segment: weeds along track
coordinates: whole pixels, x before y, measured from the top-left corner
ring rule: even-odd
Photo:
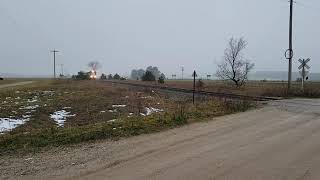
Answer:
[[[195,93],[197,95],[209,96],[225,98],[236,99],[246,100],[257,101],[268,101],[279,100],[279,98],[269,97],[259,96],[239,95],[240,94],[226,93],[217,92],[203,91],[195,90],[194,94]],[[125,85],[137,87],[148,88],[158,89],[162,90],[166,90],[176,92],[180,92],[190,94],[194,93],[192,89],[177,88],[165,86],[155,85],[146,84],[136,83],[121,81],[108,81],[110,80],[104,82],[110,83]]]

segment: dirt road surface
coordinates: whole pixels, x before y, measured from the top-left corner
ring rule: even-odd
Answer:
[[[169,180],[174,179],[189,180],[218,180],[222,179],[249,180],[281,180],[320,179],[320,100],[304,99],[295,99],[273,102],[262,108],[242,113],[216,118],[208,122],[198,123],[159,133],[139,136],[114,142],[110,141],[104,141],[96,143],[78,145],[74,147],[53,149],[34,155],[16,157],[3,156],[0,161],[0,178],[19,179],[76,179],[139,180],[146,179]]]
[[[20,82],[14,83],[4,84],[0,85],[0,89],[9,87],[20,86],[30,84],[34,82],[35,81],[22,81],[24,82]]]

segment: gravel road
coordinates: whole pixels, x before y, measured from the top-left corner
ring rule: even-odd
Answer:
[[[35,155],[13,156],[4,156],[0,158],[0,178],[17,179],[100,179],[121,180],[162,179],[166,180],[175,179],[210,179],[214,180],[227,179],[282,179],[294,180],[309,179],[320,179],[320,100],[310,99],[293,99],[272,102],[261,108],[247,112],[220,117],[207,122],[197,123],[163,132],[149,135],[144,135],[121,140],[115,142],[109,141],[103,141],[95,143],[84,144],[66,148],[55,148]]]

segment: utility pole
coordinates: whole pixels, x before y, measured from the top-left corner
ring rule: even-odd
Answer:
[[[289,29],[289,50],[288,48],[289,53],[288,60],[289,60],[288,77],[288,90],[289,92],[291,88],[292,74],[292,63],[293,55],[292,34],[293,18],[293,5],[294,1],[292,0],[290,0],[290,12]]]
[[[54,49],[55,50],[50,51],[53,53],[54,59],[54,66],[53,64],[54,68],[54,79],[56,79],[56,53],[58,52],[60,51],[58,51]]]
[[[184,67],[182,65],[181,69],[182,73],[182,81],[184,79],[183,74],[184,76]]]
[[[65,65],[61,64],[60,63],[61,69],[61,75],[64,76],[64,70],[63,66]]]

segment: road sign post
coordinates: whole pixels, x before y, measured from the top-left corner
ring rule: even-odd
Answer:
[[[193,77],[193,104],[195,104],[195,92],[196,88],[195,90],[196,86],[196,81],[195,83],[197,75],[195,69],[192,75]]]
[[[305,70],[308,69],[310,69],[310,66],[307,64],[310,60],[310,58],[306,59],[299,59],[299,61],[301,64],[298,68],[300,71],[301,69],[300,73],[302,78],[300,79],[302,79],[301,86],[302,84],[301,88],[304,93],[304,83],[306,76],[307,78],[308,73],[309,72]]]

